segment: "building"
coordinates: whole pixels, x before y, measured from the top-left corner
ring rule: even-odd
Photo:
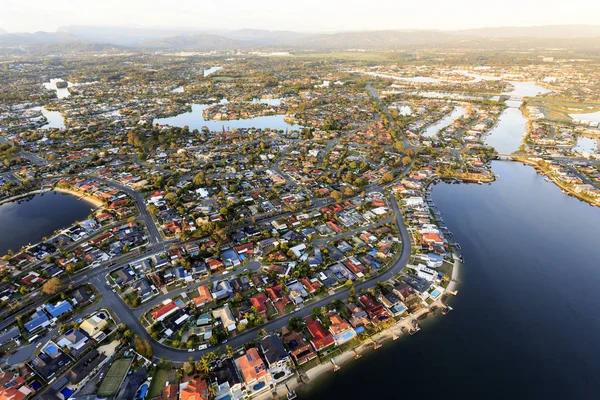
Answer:
[[[236,360],[236,365],[240,371],[245,385],[246,392],[251,395],[269,388],[272,383],[271,376],[260,356],[257,348],[251,348],[246,351],[246,354]]]
[[[90,337],[98,341],[102,339],[104,335],[103,330],[109,323],[105,319],[101,318],[97,315],[93,315],[82,322],[78,329],[84,332]]]
[[[312,337],[310,340],[310,342],[316,351],[320,351],[330,346],[334,345],[334,340],[332,336],[322,325],[318,320],[314,320],[308,316],[305,320],[306,326],[310,333]]]
[[[356,337],[357,334],[350,324],[342,318],[335,312],[331,312],[327,315],[331,322],[329,329],[329,331],[332,335],[337,346],[349,341]]]
[[[317,355],[312,346],[307,342],[302,333],[294,331],[289,331],[286,327],[282,327],[282,339],[290,350],[291,355],[298,365],[302,365],[311,360],[317,357]]]
[[[291,372],[288,366],[291,362],[291,358],[285,349],[282,341],[277,334],[273,334],[266,337],[259,342],[259,348],[263,357],[266,361],[270,372],[275,382],[281,381],[289,376]]]
[[[208,387],[206,381],[198,379],[192,379],[194,380],[180,384],[179,389],[179,400],[209,400]]]
[[[227,399],[232,400],[236,400],[243,397],[242,382],[239,372],[232,358],[221,358],[214,361],[211,365],[211,369],[209,373],[209,379],[211,384],[217,387],[217,392],[215,396],[215,400]]]

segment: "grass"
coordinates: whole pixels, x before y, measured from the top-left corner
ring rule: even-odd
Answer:
[[[149,391],[149,398],[153,398],[161,396],[166,383],[168,380],[170,383],[174,383],[174,379],[172,379],[171,375],[171,369],[157,368],[152,381]]]
[[[132,360],[128,359],[119,359],[114,361],[104,378],[97,393],[98,397],[110,397],[116,395],[119,388],[130,367]]]
[[[545,114],[547,119],[555,121],[570,122],[572,121],[568,114],[575,114],[592,113],[600,110],[600,103],[579,101],[572,99],[544,98],[546,97],[537,97],[533,98],[527,98],[527,105],[541,108]]]

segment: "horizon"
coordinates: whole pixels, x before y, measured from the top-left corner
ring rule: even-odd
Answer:
[[[500,4],[487,4],[484,10],[476,0],[458,0],[452,3],[436,1],[431,4],[415,4],[407,7],[396,4],[389,0],[377,0],[367,9],[356,0],[347,1],[333,0],[327,2],[307,0],[302,9],[295,8],[293,4],[284,4],[271,0],[260,0],[250,5],[239,0],[226,0],[217,4],[211,3],[200,6],[191,0],[183,0],[176,7],[165,9],[161,0],[132,0],[126,1],[108,0],[100,4],[72,4],[67,0],[56,0],[52,2],[33,0],[25,3],[17,0],[0,0],[0,8],[4,9],[0,17],[0,28],[10,33],[56,32],[61,28],[77,26],[102,28],[111,27],[123,27],[146,29],[214,32],[215,31],[233,31],[242,29],[315,33],[355,32],[388,30],[407,31],[422,30],[455,31],[472,29],[515,28],[578,25],[598,25],[597,16],[600,11],[600,4],[587,0],[576,0],[569,3],[567,7],[552,7],[540,0],[525,3],[515,0],[508,0]],[[223,10],[227,10],[226,19]]]

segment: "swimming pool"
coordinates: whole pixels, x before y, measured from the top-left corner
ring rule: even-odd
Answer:
[[[178,299],[174,302],[176,303],[178,307],[183,307],[184,305],[183,301],[180,299]]]
[[[435,297],[434,298],[438,296],[440,293],[441,292],[437,289],[436,289],[432,292],[431,293],[431,297]]]
[[[137,399],[143,399],[146,397],[149,386],[148,383],[144,383],[139,389],[138,392]]]

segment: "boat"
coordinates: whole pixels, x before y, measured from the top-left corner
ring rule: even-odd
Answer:
[[[451,311],[454,309],[450,306],[448,306],[442,310],[442,315],[446,315]]]

